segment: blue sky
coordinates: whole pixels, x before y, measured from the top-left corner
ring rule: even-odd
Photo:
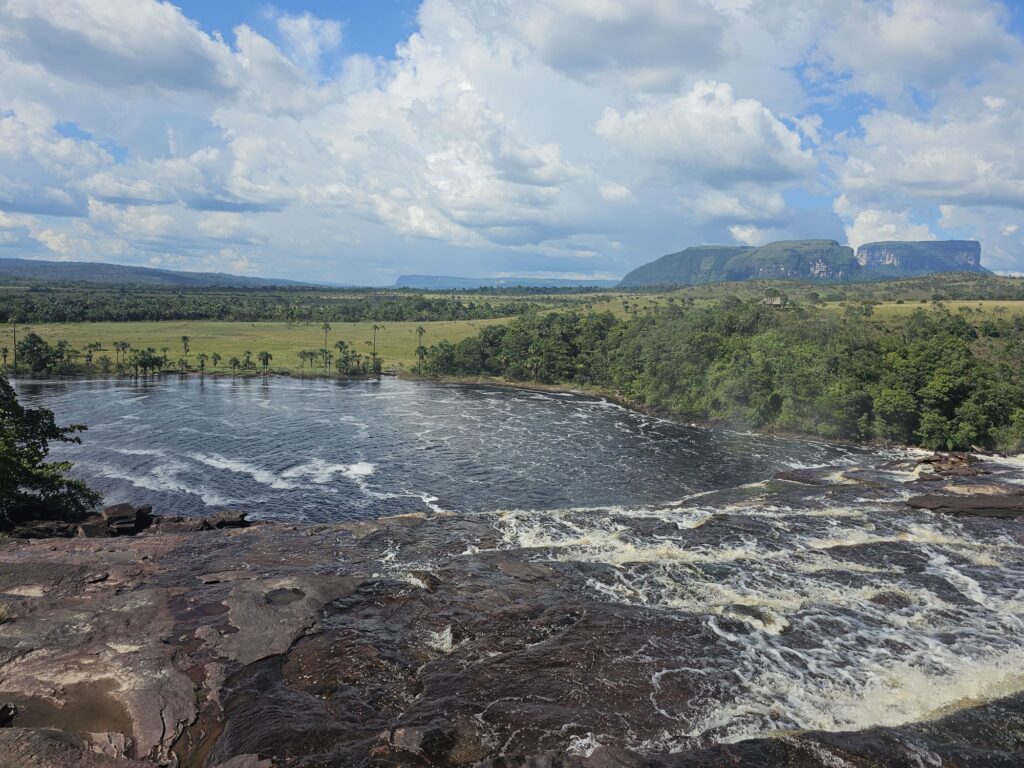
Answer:
[[[322,0],[316,2],[296,2],[258,3],[230,1],[189,0],[175,3],[187,17],[197,22],[204,31],[230,37],[233,29],[240,24],[247,25],[272,39],[279,38],[273,18],[281,14],[301,15],[308,13],[319,18],[338,20],[342,25],[344,54],[356,53],[384,57],[393,57],[396,45],[415,31],[419,2],[408,0]]]
[[[995,0],[639,0],[597,4],[588,0],[399,0],[267,3],[122,0],[0,0],[0,255],[85,260],[385,285],[402,273],[615,277],[659,255],[701,242],[756,243],[795,237],[827,237],[852,245],[883,239],[978,238],[987,267],[1024,273],[1024,6]]]

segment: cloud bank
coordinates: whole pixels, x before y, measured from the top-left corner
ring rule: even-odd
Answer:
[[[977,237],[984,242],[987,267],[1024,270],[1024,46],[1008,7],[995,0],[826,0],[812,4],[783,0],[424,0],[412,32],[397,41],[393,56],[374,58],[349,52],[345,20],[270,11],[270,23],[259,31],[241,23],[223,36],[205,30],[170,3],[153,0],[0,0],[0,228],[0,255],[108,261],[388,285],[400,273],[615,275],[668,251],[699,242],[755,243],[778,237],[833,237],[851,244],[886,238]]]

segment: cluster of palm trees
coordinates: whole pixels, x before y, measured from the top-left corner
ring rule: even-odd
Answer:
[[[25,366],[35,373],[131,373],[137,377],[175,370],[184,373],[195,370],[204,375],[210,367],[217,371],[223,364],[233,375],[258,371],[265,375],[270,374],[273,355],[270,351],[244,351],[241,356],[230,356],[226,360],[217,352],[199,352],[192,357],[192,341],[189,335],[179,336],[181,354],[175,361],[170,358],[170,347],[134,347],[127,339],[112,342],[113,361],[104,351],[104,345],[98,341],[88,343],[79,351],[63,340],[51,345],[34,333],[28,333],[15,347],[15,359],[23,370]],[[321,327],[324,335],[324,345],[319,349],[302,350],[297,354],[303,376],[308,365],[311,372],[320,367],[326,376],[333,366],[339,376],[380,375],[383,362],[377,352],[377,333],[385,329],[383,325],[374,324],[372,341],[365,342],[370,348],[369,355],[361,353],[343,339],[328,347],[331,325],[325,322]],[[422,343],[425,330],[422,326],[416,329],[419,342],[417,353],[421,368],[426,351]],[[0,356],[6,371],[11,351],[8,347],[0,347]]]

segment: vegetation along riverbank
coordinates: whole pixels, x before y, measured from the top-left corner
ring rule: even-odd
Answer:
[[[1024,302],[1017,300],[1022,281],[992,276],[935,275],[887,283],[829,286],[773,281],[704,285],[663,291],[458,294],[329,294],[319,306],[308,293],[282,293],[260,298],[259,307],[304,307],[305,320],[257,321],[179,319],[131,322],[10,323],[0,331],[0,353],[6,371],[24,376],[85,375],[152,375],[163,372],[239,375],[269,374],[359,376],[390,372],[454,380],[480,380],[581,389],[659,415],[753,429],[810,434],[824,439],[921,445],[930,448],[1020,450],[1024,447],[1024,388],[1019,360],[1024,359]],[[245,294],[183,295],[168,301],[174,306],[229,306],[234,314],[248,312]],[[342,306],[362,312],[358,322],[330,322]],[[484,315],[475,319],[428,320],[441,310],[449,316]],[[421,319],[385,321],[372,318],[407,316]]]

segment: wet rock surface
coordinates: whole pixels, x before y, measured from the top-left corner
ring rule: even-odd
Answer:
[[[1007,766],[1024,764],[1024,697],[1018,671],[1024,655],[1019,595],[1024,586],[1024,530],[1014,518],[944,515],[955,504],[993,505],[1023,486],[1021,468],[981,460],[939,457],[932,461],[901,460],[882,467],[832,467],[788,473],[765,483],[696,496],[666,509],[603,509],[396,517],[334,525],[253,525],[236,513],[205,521],[162,517],[130,536],[51,538],[0,543],[0,596],[13,617],[0,630],[0,767],[173,765],[236,768],[283,766],[444,766],[620,768],[702,766]],[[139,518],[127,509],[103,518],[127,532]],[[913,497],[940,498],[939,505],[906,505]]]

